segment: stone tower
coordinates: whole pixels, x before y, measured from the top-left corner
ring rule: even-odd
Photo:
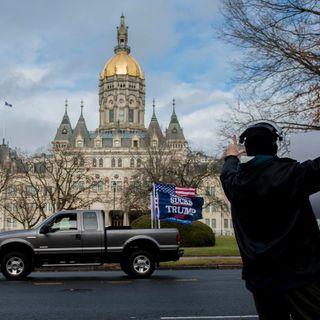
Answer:
[[[100,119],[98,131],[102,133],[110,131],[121,130],[132,132],[138,130],[145,130],[144,120],[145,108],[145,83],[143,73],[138,62],[130,55],[130,48],[128,45],[128,28],[125,24],[125,19],[123,14],[120,19],[120,25],[117,29],[117,45],[114,49],[115,55],[108,60],[103,69],[100,75],[99,86],[99,105]]]

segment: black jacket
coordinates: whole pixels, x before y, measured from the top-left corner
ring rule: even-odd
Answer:
[[[238,158],[234,156],[227,156],[225,160],[220,177],[225,193],[231,204],[232,219],[236,236],[243,262],[243,278],[246,279],[248,288],[254,290],[259,288],[282,289],[293,287],[320,276],[320,232],[309,199],[310,195],[320,190],[320,157],[314,160],[301,163],[288,158],[282,158],[267,156],[258,156],[246,163],[240,164]]]

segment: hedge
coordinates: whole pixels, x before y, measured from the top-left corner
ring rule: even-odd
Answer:
[[[215,235],[211,228],[205,224],[199,221],[196,221],[189,225],[173,223],[171,222],[165,222],[161,221],[161,228],[178,228],[180,233],[181,239],[181,247],[206,247],[215,245]],[[135,229],[141,228],[142,229],[150,228],[151,224],[150,215],[144,215],[135,220],[131,223],[131,227]]]

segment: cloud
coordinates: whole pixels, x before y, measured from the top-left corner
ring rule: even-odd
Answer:
[[[146,82],[146,100],[145,125],[148,126],[152,112],[152,99],[156,98],[156,112],[160,123],[164,130],[168,126],[172,109],[172,98],[176,99],[176,111],[186,136],[194,146],[212,152],[216,126],[213,122],[232,99],[232,86],[227,85],[231,72],[229,60],[238,54],[215,38],[215,26],[221,18],[218,12],[220,2],[208,0],[176,0],[172,1],[126,0],[120,1],[88,0],[33,0],[27,1],[11,0],[0,4],[0,12],[6,12],[0,21],[0,35],[2,42],[0,49],[0,71],[2,75],[0,82],[0,104],[6,99],[15,105],[10,112],[0,107],[0,115],[5,121],[5,125],[0,123],[11,146],[31,150],[50,144],[63,117],[65,98],[69,101],[68,111],[73,127],[80,116],[80,100],[84,100],[84,114],[89,130],[94,131],[99,124],[98,86],[99,74],[107,60],[113,55],[113,49],[116,44],[116,29],[120,16],[124,12],[129,30],[129,42],[132,54],[140,64],[145,74]]]
[[[30,96],[25,99],[17,99],[13,104],[13,108],[5,108],[1,106],[0,112],[2,120],[1,126],[5,134],[5,138],[9,140],[11,147],[15,147],[32,152],[39,148],[50,145],[62,120],[65,108],[65,99],[68,98],[68,112],[72,126],[75,127],[80,115],[80,110],[81,100],[84,100],[84,109],[83,111],[86,121],[89,130],[94,130],[97,126],[99,122],[98,104],[98,100],[96,92],[89,92],[81,91],[73,93],[66,91],[44,92],[40,94]]]
[[[189,143],[192,148],[201,151],[203,151],[209,154],[214,155],[221,152],[219,145],[220,139],[217,133],[219,126],[219,118],[224,114],[226,107],[224,103],[220,105],[213,105],[203,109],[194,112],[182,118],[180,122],[182,127],[183,127],[185,136]]]
[[[203,102],[200,105],[201,107],[185,113],[180,118],[180,123],[183,128],[186,139],[189,141],[191,148],[206,152],[212,155],[220,152],[220,138],[218,135],[220,120],[225,113],[228,105],[234,103],[233,92],[225,92],[217,89],[209,94],[206,91],[198,89],[196,98]],[[188,100],[188,96],[184,97]],[[182,102],[183,98],[181,98]]]
[[[180,83],[173,77],[170,74],[164,73],[150,77],[157,83],[153,88],[152,92],[156,98],[156,113],[159,123],[163,130],[168,127],[173,108],[171,99],[175,98],[175,110],[181,125],[184,131],[185,138],[188,140],[191,147],[198,150],[204,151],[210,154],[219,153],[220,149],[221,139],[218,135],[220,123],[220,119],[224,116],[230,105],[237,104],[233,90],[226,91],[219,89],[213,89],[209,90],[206,86],[202,87],[199,83]],[[146,101],[146,125],[148,125],[152,114],[152,102],[153,96],[149,96]]]

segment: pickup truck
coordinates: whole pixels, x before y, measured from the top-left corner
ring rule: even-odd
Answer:
[[[131,277],[142,278],[150,276],[161,261],[177,261],[182,254],[180,247],[180,237],[178,229],[173,228],[159,229],[132,229],[128,227],[119,228],[105,227],[104,210],[64,210],[54,214],[33,229],[9,231],[0,233],[0,261],[2,274],[9,280],[21,280],[37,268],[43,267],[100,265],[106,263],[119,263],[123,271]]]

